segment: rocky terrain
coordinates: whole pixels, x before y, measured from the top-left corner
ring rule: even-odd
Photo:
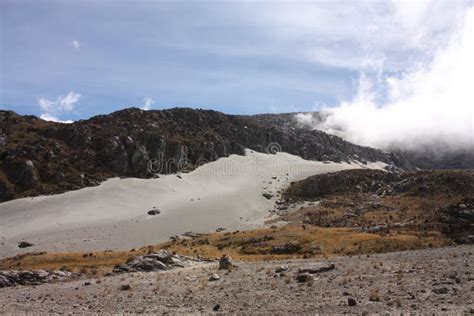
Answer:
[[[333,257],[326,259],[293,260],[260,262],[233,262],[232,266],[226,265],[220,269],[218,261],[164,271],[105,274],[57,283],[51,283],[34,286],[21,286],[0,288],[0,307],[3,313],[79,313],[83,314],[112,313],[247,313],[281,314],[322,313],[341,314],[345,313],[358,314],[387,313],[398,315],[410,313],[439,314],[445,313],[458,315],[474,313],[474,278],[472,264],[474,257],[473,245],[443,248],[409,251],[351,257]]]
[[[313,176],[301,181],[293,183],[283,194],[285,202],[306,201],[320,201],[316,204],[302,206],[294,212],[290,212],[283,216],[287,220],[300,220],[306,224],[327,227],[354,227],[368,232],[383,233],[419,232],[426,233],[436,231],[456,243],[474,243],[474,172],[465,170],[443,170],[408,172],[395,174],[376,170],[348,170],[339,172]]]
[[[159,111],[143,111],[134,107],[107,115],[103,115],[69,124],[64,124],[44,121],[32,116],[21,116],[9,111],[0,111],[0,201],[29,196],[58,193],[96,185],[107,178],[118,176],[145,178],[153,177],[159,174],[190,170],[207,162],[234,154],[243,155],[245,148],[271,153],[283,151],[312,160],[341,162],[355,160],[363,162],[383,161],[394,168],[411,169],[412,165],[401,156],[366,147],[358,146],[326,133],[295,127],[290,124],[282,124],[279,116],[233,116],[210,110],[196,110],[181,108]]]

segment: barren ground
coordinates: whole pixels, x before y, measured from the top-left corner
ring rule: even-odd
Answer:
[[[124,312],[139,313],[211,313],[218,303],[222,313],[234,313],[238,312],[272,314],[305,313],[377,313],[388,312],[395,314],[410,312],[464,314],[474,313],[474,270],[472,264],[474,257],[474,246],[458,246],[433,249],[418,250],[371,255],[334,257],[329,260],[337,265],[335,270],[316,274],[313,282],[298,283],[295,279],[298,269],[311,266],[324,259],[320,259],[235,263],[238,267],[229,272],[218,271],[215,263],[206,264],[196,267],[163,272],[137,273],[125,274],[29,287],[20,286],[0,289],[0,307],[3,313],[19,313],[23,312],[38,313],[120,313]],[[290,269],[283,275],[275,273],[275,269],[286,264]],[[218,273],[221,280],[207,281],[212,273]],[[348,298],[355,298],[357,306],[348,306]],[[127,284],[131,286],[130,290],[124,291],[119,288]]]

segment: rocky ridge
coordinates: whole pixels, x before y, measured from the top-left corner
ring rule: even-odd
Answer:
[[[22,116],[10,111],[0,111],[0,201],[29,196],[58,193],[95,185],[108,178],[117,176],[147,178],[155,177],[161,174],[188,171],[208,162],[233,154],[244,155],[246,148],[269,153],[281,151],[300,156],[305,159],[340,162],[357,160],[363,162],[383,161],[395,169],[410,169],[412,165],[401,156],[366,147],[358,146],[323,132],[304,129],[285,124],[279,124],[277,120],[263,116],[233,116],[214,111],[179,108],[164,110],[143,111],[136,108],[130,108],[107,115],[102,115],[68,124],[49,122],[30,116]]]

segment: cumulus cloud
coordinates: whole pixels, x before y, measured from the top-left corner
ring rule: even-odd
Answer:
[[[51,100],[44,97],[38,97],[38,103],[40,106],[42,112],[40,117],[45,120],[65,123],[69,123],[73,122],[69,120],[65,121],[60,119],[59,117],[64,114],[69,113],[74,111],[75,105],[80,99],[80,94],[73,91],[70,91],[67,95],[58,97],[54,100]]]
[[[145,97],[143,100],[143,106],[140,108],[143,110],[150,110],[152,105],[156,102],[151,98],[149,97]]]
[[[359,79],[358,91],[352,100],[342,102],[339,106],[324,108],[328,115],[323,122],[308,122],[315,127],[340,136],[355,143],[386,149],[397,149],[412,150],[431,147],[453,150],[470,148],[474,150],[474,90],[471,85],[474,68],[474,6],[467,10],[462,21],[447,43],[435,51],[432,58],[426,58],[421,61],[411,65],[410,69],[398,75],[385,75],[378,77],[362,74]],[[308,118],[300,115],[299,119],[307,122]]]
[[[78,49],[80,48],[80,44],[79,41],[75,40],[73,40],[71,44],[73,47],[73,48]]]

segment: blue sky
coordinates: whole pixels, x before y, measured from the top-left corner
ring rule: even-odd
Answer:
[[[132,106],[160,109],[178,106],[210,108],[228,113],[244,114],[317,110],[323,105],[334,106],[356,95],[361,74],[377,79],[389,74],[393,77],[430,58],[451,35],[466,8],[472,1],[322,1],[316,2],[250,1],[49,1],[1,0],[0,4],[1,16],[0,107],[24,114],[31,114],[55,120],[75,120]]]

